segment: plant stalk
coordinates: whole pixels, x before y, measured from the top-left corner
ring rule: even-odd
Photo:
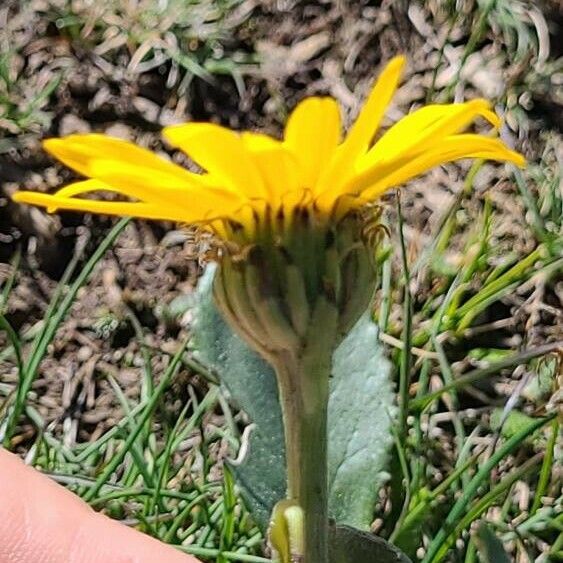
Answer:
[[[309,362],[306,358],[297,361],[288,358],[282,362],[275,362],[284,419],[286,453],[288,498],[297,502],[303,512],[303,536],[299,542],[302,546],[302,553],[297,554],[299,563],[328,563],[328,471],[327,448],[327,421],[330,363],[321,361]]]

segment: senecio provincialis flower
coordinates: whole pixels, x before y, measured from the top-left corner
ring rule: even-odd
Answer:
[[[372,259],[379,235],[377,199],[387,191],[438,165],[463,158],[493,159],[523,165],[524,158],[493,137],[463,132],[479,117],[498,129],[500,121],[485,100],[477,99],[465,103],[428,105],[409,114],[373,141],[400,79],[405,58],[396,57],[385,67],[358,117],[343,139],[338,105],[332,98],[314,97],[303,100],[290,115],[281,141],[253,131],[240,133],[209,123],[189,123],[165,128],[162,135],[170,145],[184,152],[205,171],[196,174],[129,142],[97,134],[75,135],[43,142],[46,150],[66,165],[88,178],[60,189],[53,195],[24,191],[14,193],[14,201],[42,206],[52,212],[60,209],[173,221],[195,225],[217,237],[219,267],[214,280],[214,295],[219,308],[233,328],[275,368],[285,423],[289,504],[282,504],[291,522],[283,524],[284,514],[274,514],[273,542],[284,562],[291,553],[305,563],[326,563],[328,555],[328,527],[326,449],[326,415],[332,354],[338,343],[368,307],[376,283]],[[95,192],[112,192],[135,201],[105,201],[76,197]]]

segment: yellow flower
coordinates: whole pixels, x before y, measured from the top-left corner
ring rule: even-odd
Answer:
[[[338,104],[332,98],[312,97],[299,104],[290,116],[281,141],[262,134],[249,132],[238,133],[215,124],[191,123],[163,128],[163,135],[170,145],[183,151],[205,171],[201,174],[191,172],[132,143],[100,134],[73,135],[44,141],[45,150],[88,179],[62,188],[53,195],[24,191],[13,194],[14,201],[44,206],[51,212],[60,209],[168,220],[184,223],[206,225],[224,238],[231,238],[236,230],[252,240],[261,217],[290,217],[294,210],[307,208],[323,223],[327,221],[333,224],[350,212],[376,199],[388,189],[401,184],[437,165],[467,157],[501,160],[523,165],[524,157],[508,148],[497,138],[462,132],[479,116],[498,128],[499,121],[486,100],[478,99],[465,103],[426,106],[403,118],[372,144],[386,109],[397,87],[404,64],[404,57],[396,57],[384,69],[356,121],[343,140]],[[75,197],[94,192],[114,192],[133,201],[105,201]]]
[[[20,190],[12,196],[15,201],[43,206],[51,212],[61,209],[174,221],[200,226],[225,242],[219,245],[220,266],[214,281],[214,296],[223,314],[247,342],[273,363],[301,356],[311,335],[321,327],[326,336],[323,346],[328,354],[369,305],[376,282],[373,264],[374,249],[381,231],[378,227],[379,210],[373,204],[383,193],[440,164],[467,157],[509,161],[523,166],[524,157],[506,147],[498,138],[463,132],[480,116],[497,129],[500,122],[485,100],[477,99],[466,103],[425,106],[400,120],[374,142],[379,126],[398,84],[405,60],[397,56],[383,70],[356,121],[343,139],[338,105],[332,98],[312,97],[301,102],[289,117],[282,140],[251,132],[238,133],[215,124],[191,123],[164,128],[163,135],[170,145],[181,150],[204,170],[196,174],[130,142],[98,134],[76,135],[44,141],[45,150],[87,179],[62,188],[52,195]],[[95,192],[112,192],[121,196],[120,202],[76,197]]]

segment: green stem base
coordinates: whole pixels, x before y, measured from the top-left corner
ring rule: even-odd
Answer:
[[[295,501],[303,511],[302,553],[297,554],[299,563],[328,563],[328,478],[327,455],[327,417],[329,377],[329,365],[315,364],[309,367],[307,361],[295,362],[288,358],[286,362],[278,362],[276,368],[284,417],[288,487],[288,498]]]

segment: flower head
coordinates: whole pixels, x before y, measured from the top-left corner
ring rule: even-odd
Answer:
[[[343,140],[338,104],[331,98],[311,97],[299,104],[289,118],[282,141],[257,133],[248,132],[238,133],[211,123],[191,123],[163,128],[163,136],[170,144],[184,152],[205,170],[201,174],[191,172],[132,143],[100,134],[83,134],[45,140],[44,148],[56,158],[88,179],[62,188],[53,195],[24,191],[14,193],[13,200],[46,207],[50,211],[65,209],[208,225],[224,236],[237,224],[250,234],[255,230],[254,220],[265,213],[290,215],[296,207],[308,207],[321,217],[341,218],[349,211],[374,200],[389,188],[399,185],[439,164],[466,157],[487,158],[523,164],[522,156],[506,147],[500,140],[470,133],[462,133],[478,116],[486,119],[494,126],[498,126],[498,119],[485,100],[478,99],[466,103],[425,106],[402,119],[372,145],[385,111],[399,82],[404,59],[398,56],[390,62],[380,76],[356,121]],[[95,192],[114,192],[135,201],[102,201],[76,197]]]
[[[383,117],[397,87],[405,59],[397,56],[383,70],[359,115],[343,139],[338,105],[332,98],[314,97],[302,101],[289,117],[282,141],[253,131],[239,133],[211,123],[191,123],[167,127],[162,132],[169,144],[185,153],[204,170],[201,174],[192,172],[134,144],[100,134],[73,135],[44,141],[45,150],[88,179],[67,186],[50,195],[27,191],[15,192],[13,200],[45,207],[50,211],[60,209],[168,220],[197,225],[218,235],[234,251],[223,254],[215,288],[220,307],[246,339],[263,353],[301,349],[313,326],[333,327],[334,340],[348,329],[365,308],[375,284],[370,259],[373,253],[373,239],[366,235],[379,216],[373,204],[383,193],[440,164],[467,157],[501,160],[523,165],[523,157],[505,146],[498,138],[463,132],[480,116],[496,128],[500,122],[485,100],[478,99],[465,103],[425,106],[400,120],[373,143]],[[77,197],[95,192],[113,192],[130,200],[126,201],[106,201]]]

